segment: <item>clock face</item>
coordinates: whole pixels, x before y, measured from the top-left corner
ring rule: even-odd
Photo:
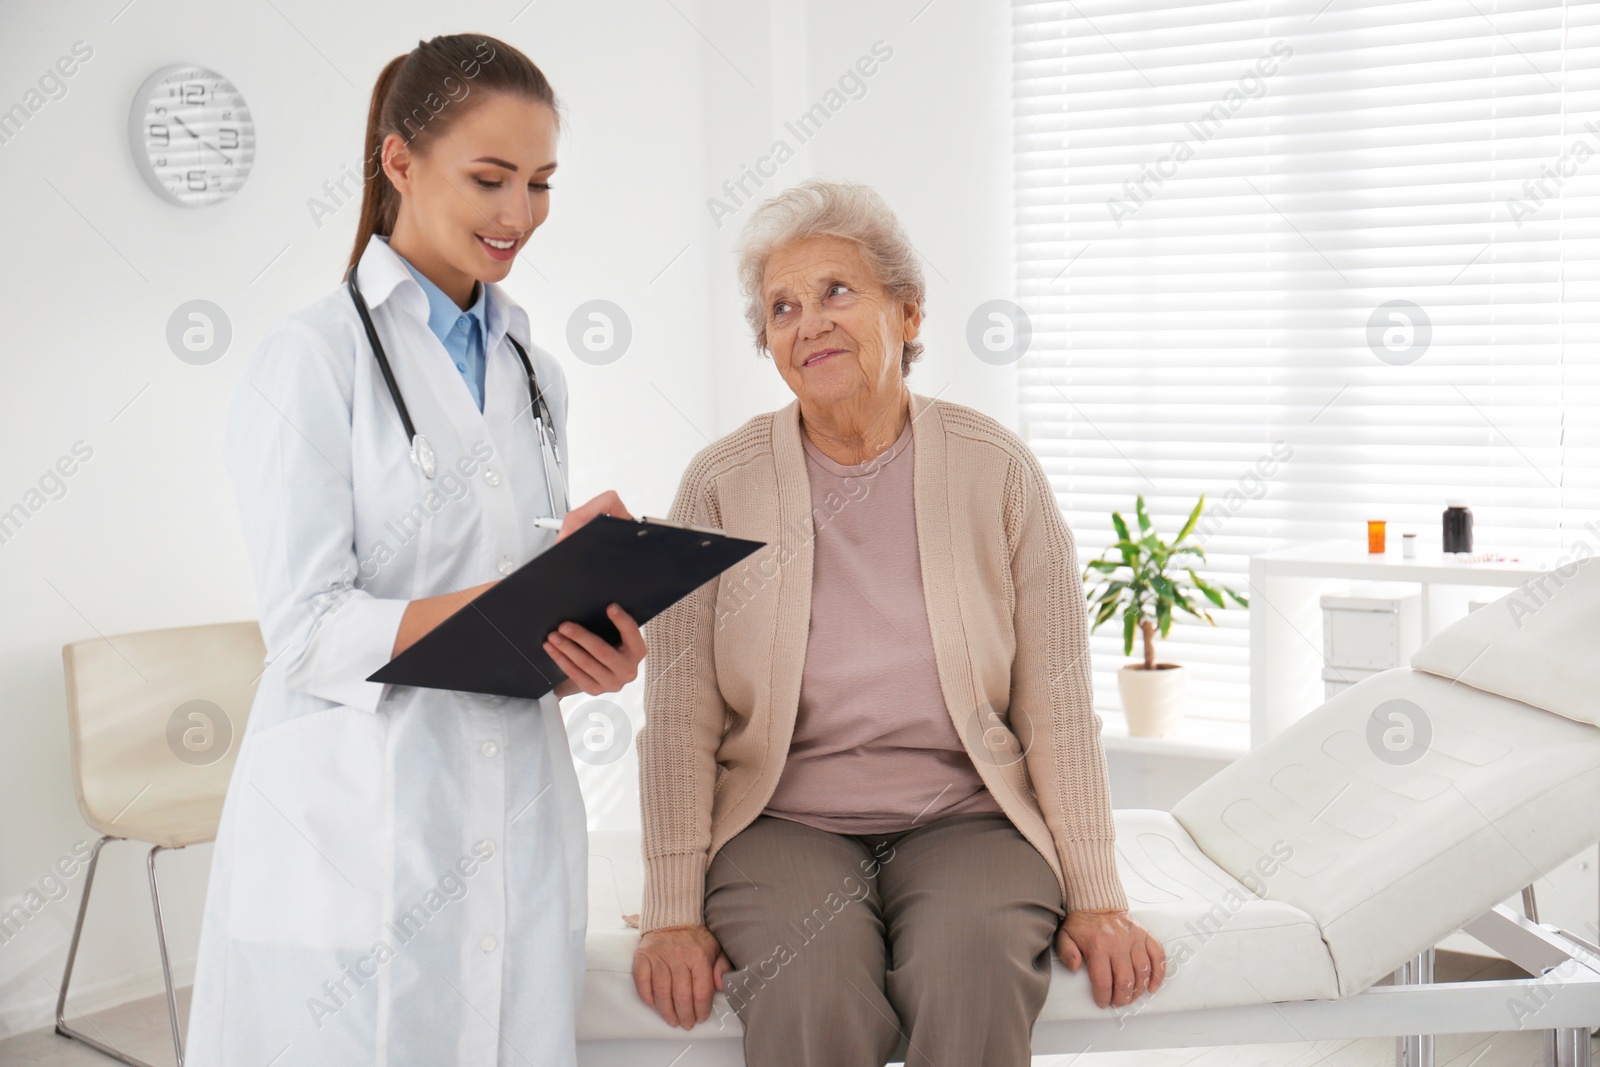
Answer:
[[[136,164],[153,190],[175,204],[198,207],[216,203],[236,193],[251,170],[255,148],[254,124],[241,94],[227,79],[208,69],[190,64],[178,64],[159,69],[144,82],[134,99],[129,120],[130,144]]]

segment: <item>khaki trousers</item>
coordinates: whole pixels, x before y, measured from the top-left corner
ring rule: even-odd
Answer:
[[[724,991],[745,1029],[744,1051],[748,1067],[884,1067],[905,1036],[907,1067],[1027,1067],[1031,1032],[1048,990],[1054,937],[1065,913],[1060,889],[1047,862],[1002,813],[952,815],[904,832],[862,835],[835,834],[773,816],[760,816],[714,855],[706,876],[705,921],[735,967],[724,976]]]

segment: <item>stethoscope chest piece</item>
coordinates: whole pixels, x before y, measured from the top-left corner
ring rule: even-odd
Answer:
[[[356,283],[356,266],[352,265],[346,275],[346,283],[370,345],[406,434],[410,436],[410,456],[413,464],[429,481],[436,476],[436,456],[429,442],[414,426],[365,301]],[[506,337],[516,350],[527,377],[536,431],[540,444],[549,511],[552,516],[565,514],[568,509],[565,483],[561,476],[559,454],[547,401],[537,383],[532,363],[521,343],[507,332]],[[557,512],[554,492],[558,487],[562,494],[562,509]]]
[[[418,433],[412,438],[411,457],[413,463],[427,479],[433,479],[436,472],[436,458],[430,444],[422,434]]]

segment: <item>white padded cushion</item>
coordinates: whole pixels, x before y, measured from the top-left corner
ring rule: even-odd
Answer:
[[[1413,655],[1410,666],[1582,722],[1600,725],[1600,670],[1593,653],[1600,648],[1600,566],[1590,556],[1540,574],[1499,600],[1482,607],[1441,631]]]
[[[1209,860],[1167,812],[1119,809],[1115,814],[1118,831],[1118,864],[1133,916],[1163,943],[1169,956],[1169,980],[1160,992],[1123,1009],[1102,1009],[1094,1005],[1086,970],[1074,974],[1053,958],[1051,987],[1040,1019],[1071,1020],[1107,1017],[1113,1010],[1143,1014],[1260,1003],[1262,996],[1281,1001],[1336,997],[1338,988],[1332,962],[1314,920],[1291,904],[1262,900]],[[638,912],[642,889],[642,865],[637,831],[590,833],[588,971],[578,1029],[580,1040],[739,1038],[743,1028],[719,992],[710,1019],[687,1033],[669,1027],[637,997],[630,971],[639,933],[623,924],[622,914]]]
[[[1203,852],[1227,871],[1244,872],[1276,844],[1286,843],[1294,853],[1265,884],[1266,898],[1294,905],[1318,921],[1338,972],[1340,997],[1360,992],[1404,961],[1600,839],[1600,731],[1512,700],[1410,668],[1396,668],[1353,685],[1201,785],[1175,805],[1173,813]],[[1414,748],[1394,747],[1404,718],[1415,723]]]

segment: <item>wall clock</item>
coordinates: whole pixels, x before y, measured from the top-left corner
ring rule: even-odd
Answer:
[[[254,124],[241,94],[230,81],[213,71],[193,64],[173,64],[157,70],[146,79],[134,97],[129,118],[129,140],[136,167],[155,192],[174,204],[200,208],[223,201],[238,191],[252,167],[255,148]]]

